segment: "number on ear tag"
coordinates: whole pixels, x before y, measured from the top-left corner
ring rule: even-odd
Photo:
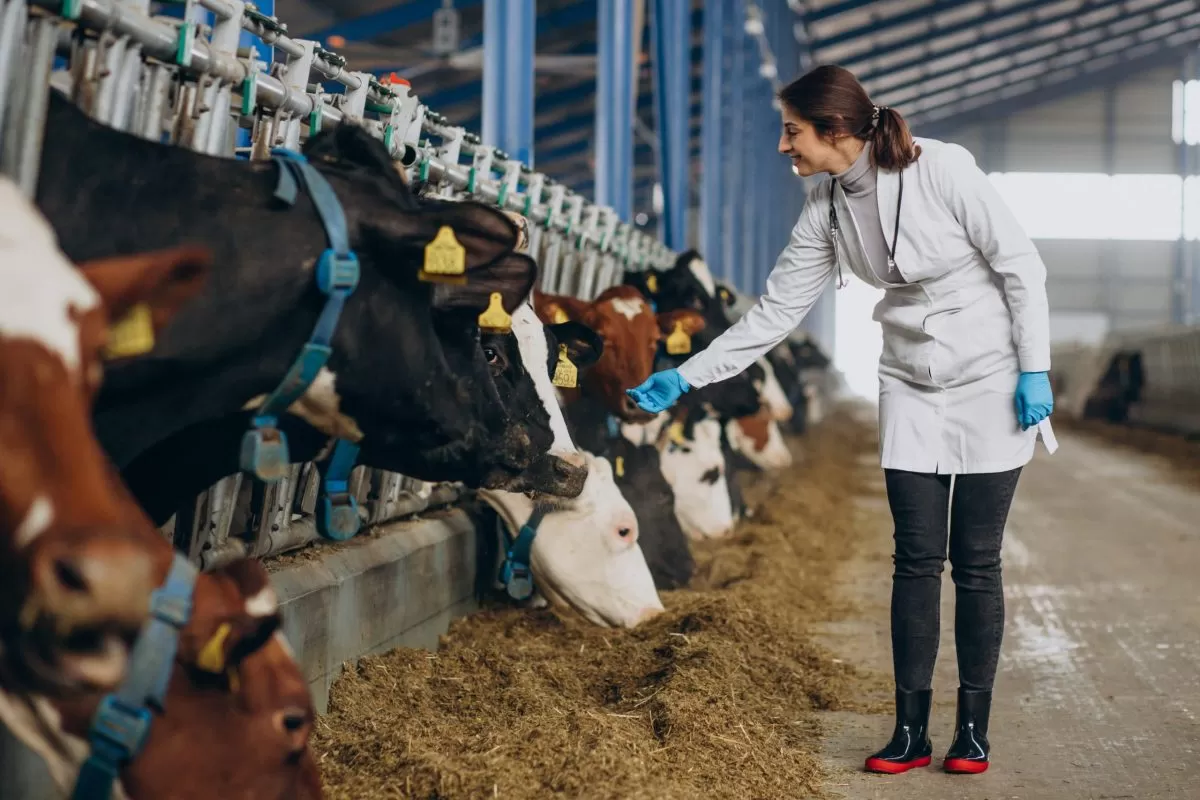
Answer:
[[[552,316],[553,320],[553,324],[561,324],[571,321],[566,311],[559,306],[554,306],[554,310]]]
[[[576,367],[570,360],[567,354],[567,345],[560,345],[558,359],[552,381],[554,386],[562,388],[575,388],[577,384],[578,371]]]
[[[488,332],[506,334],[511,332],[512,319],[503,306],[501,293],[493,292],[490,296],[489,306],[478,318],[478,324],[480,328]]]
[[[225,670],[225,663],[224,644],[231,631],[230,623],[222,623],[213,636],[204,646],[198,655],[196,665],[201,670],[214,674],[222,674]]]
[[[623,456],[616,456],[614,466],[616,477],[623,478],[625,474],[625,466]]]
[[[145,304],[137,304],[121,319],[110,325],[108,342],[104,350],[105,357],[110,359],[136,356],[153,350],[155,339],[152,316],[149,306]]]
[[[433,240],[425,248],[424,268],[418,273],[420,281],[459,284],[466,284],[465,265],[466,258],[465,249],[456,239],[453,229],[449,226],[442,226]]]
[[[646,283],[648,290],[652,293],[657,294],[659,290],[657,282],[657,275],[653,273],[649,273],[646,278]]]
[[[673,355],[678,355],[690,353],[692,348],[690,335],[683,330],[683,321],[676,321],[673,332],[667,337],[666,348],[668,354]]]

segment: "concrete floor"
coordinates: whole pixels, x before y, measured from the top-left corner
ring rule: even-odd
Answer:
[[[939,765],[952,736],[956,682],[953,642],[953,593],[948,566],[943,579],[943,637],[935,681],[932,766],[895,777],[861,773],[863,757],[887,742],[892,718],[829,713],[826,755],[833,772],[828,789],[855,800],[1085,800],[1200,799],[1200,492],[1173,483],[1158,460],[1111,448],[1092,439],[1060,434],[1061,449],[1051,458],[1041,449],[1022,477],[1004,541],[1007,627],[991,723],[992,768],[982,776],[950,776]],[[828,627],[828,644],[848,660],[890,673],[888,621],[891,534],[880,474],[878,495],[862,499],[867,524],[879,531],[850,571],[845,589],[863,608],[852,620]]]

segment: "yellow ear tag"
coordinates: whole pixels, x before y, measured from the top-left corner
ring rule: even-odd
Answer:
[[[616,477],[623,478],[625,474],[625,466],[623,456],[616,456],[614,467]]]
[[[506,334],[511,332],[512,318],[505,310],[502,303],[502,294],[494,291],[490,296],[489,306],[478,318],[478,324],[480,328],[489,332]]]
[[[465,265],[465,249],[456,239],[453,229],[449,226],[442,226],[433,240],[425,248],[424,268],[418,273],[420,281],[459,284],[466,284]]]
[[[553,320],[553,324],[561,324],[571,321],[566,311],[559,306],[555,306],[554,311],[552,316]]]
[[[224,644],[231,631],[230,623],[222,623],[213,636],[204,646],[198,656],[196,666],[203,671],[215,674],[219,674],[225,671],[225,665]]]
[[[576,367],[570,360],[567,354],[567,345],[560,345],[558,359],[552,381],[554,386],[564,388],[575,388],[577,384],[578,371]]]
[[[658,293],[657,275],[653,273],[647,274],[646,283],[647,287],[650,292],[656,294]]]
[[[676,421],[669,426],[668,431],[668,437],[671,442],[681,447],[685,446],[686,442],[684,434],[684,425],[682,421]]]
[[[691,352],[691,337],[683,329],[683,323],[680,321],[676,321],[673,332],[667,337],[666,346],[667,353],[671,355],[677,355],[686,354]]]
[[[121,319],[113,323],[109,329],[109,338],[103,352],[106,358],[119,358],[141,355],[153,349],[155,342],[152,314],[147,304],[137,304]]]

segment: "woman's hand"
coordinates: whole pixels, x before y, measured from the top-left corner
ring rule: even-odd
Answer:
[[[675,368],[655,373],[640,386],[627,390],[627,394],[635,401],[642,410],[652,413],[659,413],[673,406],[683,394],[689,391],[690,387]]]
[[[1022,372],[1019,377],[1015,397],[1015,407],[1017,418],[1023,429],[1027,430],[1050,416],[1054,407],[1054,398],[1047,372]]]

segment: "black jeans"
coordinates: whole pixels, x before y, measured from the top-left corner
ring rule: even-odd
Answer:
[[[1004,627],[1004,603],[1001,572],[1001,541],[1021,468],[1006,472],[957,475],[951,504],[951,475],[885,470],[888,497],[895,525],[895,545],[891,619],[894,670],[897,688],[907,691],[930,690],[939,645],[941,576],[948,549],[956,591],[955,635],[960,686],[974,690],[992,690]]]

